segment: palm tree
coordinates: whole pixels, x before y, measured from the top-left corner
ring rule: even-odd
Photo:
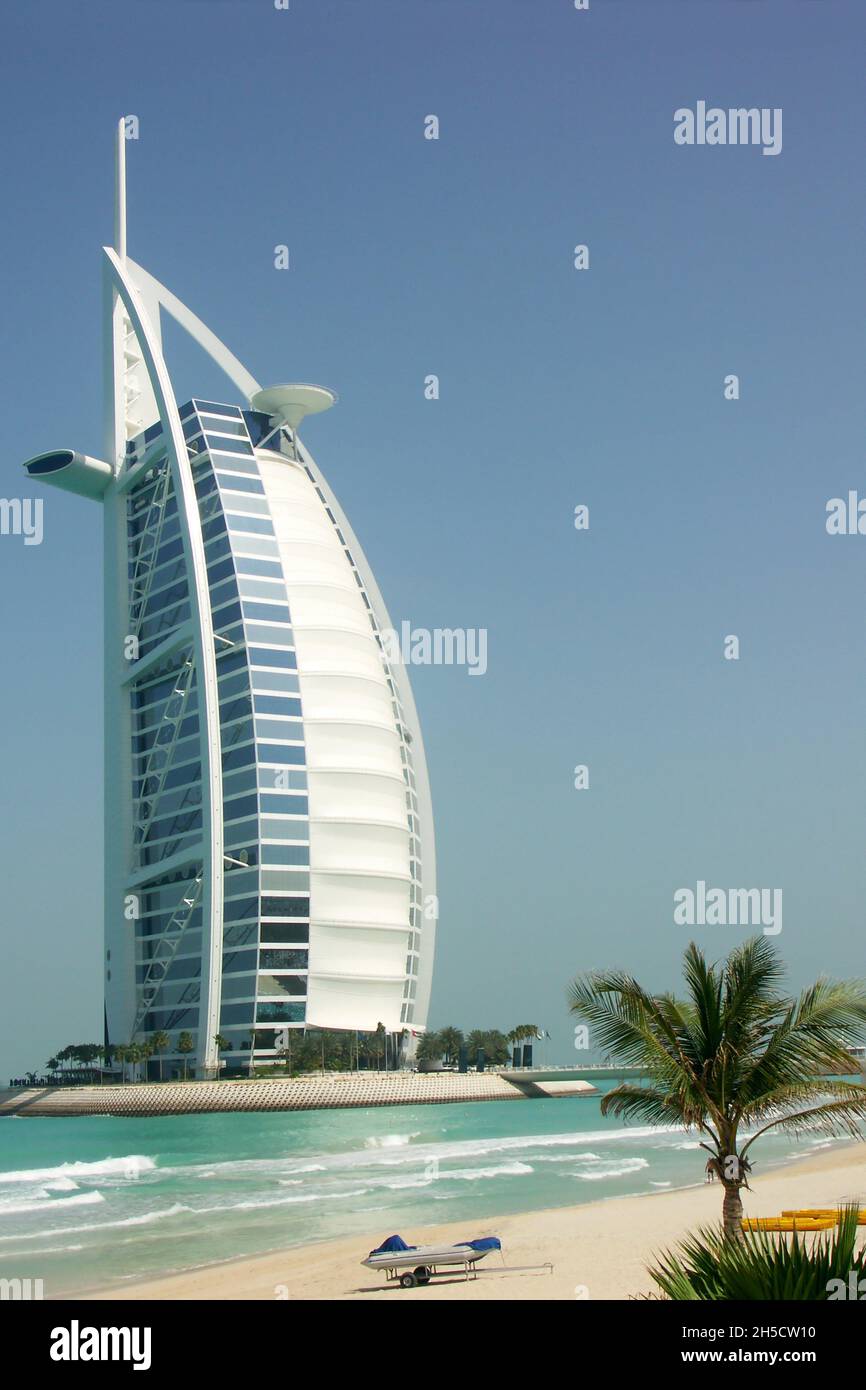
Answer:
[[[138,1062],[138,1046],[134,1043],[130,1042],[124,1046],[124,1055],[127,1066],[127,1079],[131,1085],[135,1080],[135,1069]]]
[[[184,1080],[187,1080],[187,1073],[188,1055],[195,1050],[195,1044],[191,1033],[187,1031],[183,1031],[179,1035],[177,1047],[178,1052],[183,1056],[184,1072]]]
[[[124,1083],[126,1079],[125,1066],[127,1059],[128,1049],[126,1045],[119,1044],[114,1047],[114,1056],[116,1061],[120,1063],[121,1069],[121,1083]]]
[[[452,1026],[441,1030],[439,1037],[442,1044],[446,1063],[453,1064],[458,1058],[461,1047],[464,1041],[462,1030]]]
[[[158,1030],[151,1035],[151,1046],[156,1053],[158,1058],[159,1072],[159,1080],[163,1081],[163,1060],[162,1053],[170,1046],[170,1035],[164,1030]]]
[[[445,1050],[441,1035],[435,1032],[428,1032],[423,1034],[419,1041],[415,1055],[417,1062],[437,1062],[441,1060]]]
[[[509,1061],[509,1052],[508,1041],[504,1034],[497,1029],[483,1031],[483,1046],[488,1063],[495,1066],[503,1066]]]
[[[220,1053],[225,1050],[231,1050],[232,1042],[219,1032],[214,1036],[213,1040],[218,1052],[218,1059]]]
[[[839,1074],[850,1059],[845,1047],[861,1040],[866,1016],[866,989],[858,982],[819,981],[794,998],[783,997],[777,987],[784,968],[766,936],[735,947],[723,964],[709,964],[694,942],[685,950],[684,970],[687,998],[680,1002],[671,994],[652,995],[623,972],[595,972],[574,981],[569,992],[571,1011],[589,1022],[597,1047],[611,1050],[622,1064],[644,1068],[648,1084],[622,1084],[602,1097],[601,1112],[653,1124],[680,1123],[704,1136],[700,1144],[710,1155],[706,1168],[708,1180],[718,1177],[724,1189],[723,1224],[725,1239],[742,1239],[742,1187],[748,1187],[749,1151],[756,1140],[772,1128],[863,1138],[857,1122],[866,1117],[866,1085],[824,1078],[821,1073]],[[740,1127],[751,1132],[741,1145]]]
[[[477,1056],[478,1050],[485,1050],[486,1039],[487,1035],[484,1030],[478,1029],[473,1029],[468,1035],[466,1042],[470,1058]]]
[[[386,1051],[386,1032],[385,1025],[380,1021],[370,1039],[370,1043],[373,1054],[376,1060],[377,1070],[381,1070],[381,1060]]]
[[[483,1051],[487,1065],[499,1066],[504,1065],[508,1060],[509,1055],[508,1042],[505,1036],[499,1029],[474,1029],[469,1034],[466,1040],[469,1058],[477,1060],[478,1051]]]

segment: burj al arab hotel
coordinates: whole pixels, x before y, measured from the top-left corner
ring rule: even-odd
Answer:
[[[426,1026],[437,915],[432,811],[422,739],[407,673],[382,636],[391,626],[381,595],[351,527],[298,433],[304,416],[333,406],[336,396],[320,386],[285,384],[263,388],[197,316],[126,253],[125,126],[118,127],[114,248],[104,248],[106,432],[101,460],[65,448],[45,451],[24,464],[29,476],[103,505],[105,579],[105,1026],[109,1044],[146,1043],[160,1033],[166,1059],[179,1058],[180,1036],[199,1077],[216,1074],[221,1046],[235,1071],[274,1061],[290,1028],[419,1033]],[[162,351],[161,314],[168,314],[210,357],[234,385],[233,401],[177,400]]]

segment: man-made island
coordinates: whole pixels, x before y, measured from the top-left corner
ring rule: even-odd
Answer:
[[[212,1112],[306,1110],[416,1104],[441,1104],[598,1094],[591,1082],[558,1071],[516,1071],[500,1072],[336,1072],[269,1079],[140,1083],[122,1085],[28,1088],[16,1088],[0,1091],[0,1116],[76,1116],[81,1115],[154,1116]]]

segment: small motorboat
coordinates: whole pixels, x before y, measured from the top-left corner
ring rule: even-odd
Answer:
[[[366,1257],[361,1263],[368,1268],[384,1270],[388,1279],[396,1280],[405,1288],[428,1284],[432,1278],[450,1271],[455,1267],[462,1268],[466,1278],[475,1273],[475,1266],[492,1251],[501,1249],[501,1241],[494,1236],[459,1243],[422,1246],[410,1246],[398,1235],[392,1235]]]

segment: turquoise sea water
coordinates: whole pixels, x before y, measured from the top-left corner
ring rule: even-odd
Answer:
[[[5,1118],[0,1121],[0,1277],[43,1278],[45,1297],[147,1277],[296,1244],[358,1234],[411,1236],[417,1224],[462,1221],[471,1239],[480,1220],[503,1214],[702,1183],[705,1157],[694,1136],[601,1118],[598,1098],[559,1099],[291,1113],[198,1115],[150,1119],[84,1118]],[[754,1149],[758,1172],[825,1145],[827,1141],[767,1136]]]

